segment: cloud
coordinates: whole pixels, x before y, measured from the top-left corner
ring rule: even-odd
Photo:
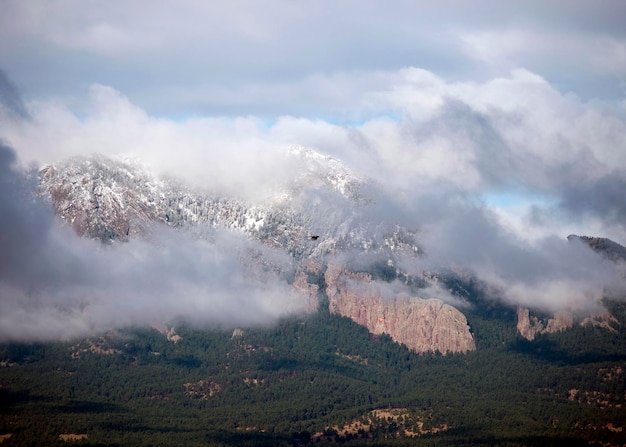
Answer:
[[[0,230],[0,340],[37,340],[64,339],[102,332],[113,328],[181,321],[200,326],[224,326],[269,324],[282,316],[305,311],[306,298],[299,295],[279,276],[264,272],[263,268],[250,261],[249,252],[261,250],[278,270],[288,274],[292,262],[283,255],[230,233],[212,232],[210,241],[193,238],[189,235],[164,228],[155,228],[152,240],[134,240],[128,243],[103,246],[91,240],[80,238],[55,220],[49,207],[35,196],[33,187],[15,167],[15,154],[4,144],[0,148],[0,207],[3,211]]]
[[[461,35],[461,39],[467,46],[469,54],[488,65],[507,71],[522,66],[530,70],[542,72],[546,77],[557,77],[564,69],[569,72],[570,84],[575,77],[582,83],[582,76],[597,76],[607,79],[623,79],[626,74],[626,55],[624,49],[626,36],[613,36],[602,34],[563,33],[562,30],[547,30],[539,31],[532,29],[514,28],[512,29],[495,29],[487,31],[482,30]]]
[[[366,191],[375,202],[368,207],[355,208],[342,198],[316,190],[299,198],[314,229],[344,231],[346,220],[372,231],[388,231],[398,222],[415,232],[428,257],[398,260],[409,270],[454,264],[489,282],[508,302],[547,308],[592,307],[603,289],[621,290],[621,273],[585,248],[564,240],[569,233],[606,236],[622,243],[626,242],[625,206],[621,193],[626,185],[626,124],[624,102],[626,4],[620,0],[604,0],[602,7],[587,1],[464,2],[448,0],[431,4],[362,1],[293,3],[284,0],[220,2],[154,0],[147,11],[144,2],[3,1],[0,26],[0,135],[17,153],[1,149],[0,209],[16,218],[0,220],[0,337],[55,338],[84,334],[118,324],[147,324],[179,315],[200,324],[247,323],[241,307],[250,306],[259,323],[278,317],[286,285],[239,262],[246,250],[264,249],[231,235],[215,234],[213,244],[165,230],[156,246],[142,240],[103,248],[59,228],[47,206],[31,198],[29,181],[16,171],[15,165],[55,163],[72,156],[94,153],[139,158],[161,175],[174,176],[210,192],[256,201],[267,199],[268,193],[301,178],[303,163],[285,154],[285,147],[297,143],[336,157],[370,182]],[[272,252],[275,263],[291,262]]]
[[[609,223],[613,223],[622,225],[626,220],[626,199],[623,194],[626,189],[626,172],[622,171],[617,171],[601,177],[571,185],[564,190],[559,203],[559,207],[569,214],[574,216],[581,215],[585,216],[589,215],[600,218]]]
[[[573,179],[601,177],[625,164],[624,151],[616,150],[626,126],[620,113],[560,93],[541,77],[524,70],[516,70],[507,77],[495,78],[482,83],[449,82],[423,69],[407,68],[396,72],[354,75],[354,100],[342,112],[346,116],[361,116],[362,122],[346,125],[323,120],[281,116],[270,122],[256,117],[196,117],[180,120],[153,117],[112,87],[93,85],[85,108],[78,113],[60,101],[30,103],[33,122],[0,125],[3,135],[17,149],[23,162],[51,163],[72,155],[96,152],[106,154],[132,154],[152,164],[160,171],[170,171],[216,185],[231,183],[245,189],[247,182],[266,182],[290,170],[280,158],[281,145],[302,144],[337,156],[368,176],[398,183],[399,188],[417,187],[428,181],[452,182],[469,190],[496,188],[521,188],[537,194],[549,194],[568,187]],[[348,83],[348,77],[328,77],[325,82],[339,89]]]
[[[391,5],[377,0],[335,2],[297,3],[273,0],[260,4],[244,0],[226,4],[203,3],[191,0],[175,2],[161,0],[152,2],[148,11],[141,1],[113,1],[98,5],[66,0],[54,2],[4,0],[0,28],[0,59],[30,96],[44,98],[59,96],[79,100],[87,86],[97,83],[116,87],[153,116],[227,115],[238,116],[258,115],[267,118],[288,114],[307,118],[340,116],[332,97],[340,104],[354,97],[350,84],[324,85],[324,79],[358,73],[393,72],[413,65],[454,80],[480,80],[503,75],[518,67],[539,73],[563,92],[573,92],[583,97],[610,100],[621,94],[624,71],[623,47],[626,37],[620,18],[626,13],[626,6],[619,0],[605,0],[601,8],[586,1],[554,2],[509,2],[500,5],[488,0],[468,3],[452,0],[428,5],[406,2]]]
[[[0,131],[13,147],[19,148],[20,161],[25,164],[46,164],[58,162],[70,157],[97,153],[105,155],[136,158],[149,165],[159,174],[180,178],[210,191],[239,196],[250,196],[271,189],[272,185],[287,181],[297,170],[293,159],[286,157],[284,149],[266,140],[267,132],[262,121],[256,118],[192,118],[181,122],[154,118],[132,103],[118,91],[106,86],[94,85],[90,93],[90,101],[83,117],[79,116],[62,103],[48,102],[32,104],[33,121],[7,121],[0,122]]]
[[[623,243],[626,233],[619,191],[624,182],[626,121],[622,110],[561,92],[539,74],[522,69],[482,81],[450,81],[422,68],[407,67],[399,70],[373,73],[355,71],[350,98],[339,105],[344,116],[362,117],[360,121],[348,123],[285,115],[269,121],[253,116],[227,117],[192,117],[178,120],[154,117],[115,88],[95,84],[79,112],[63,101],[27,102],[31,120],[0,121],[0,132],[16,150],[22,163],[55,162],[69,156],[98,152],[106,155],[131,154],[151,164],[158,172],[182,178],[217,194],[233,194],[256,201],[266,191],[297,180],[305,166],[294,157],[285,156],[285,145],[301,144],[337,157],[370,182],[373,205],[356,209],[338,198],[317,193],[302,199],[315,204],[307,218],[320,229],[329,229],[322,217],[330,219],[339,231],[343,218],[368,229],[390,228],[399,223],[416,232],[428,256],[424,262],[428,267],[452,264],[472,271],[495,286],[507,301],[549,308],[592,305],[605,284],[619,282],[614,269],[603,264],[597,256],[571,246],[564,238],[570,233],[606,236]],[[313,85],[328,85],[329,91],[339,90],[350,82],[348,74],[316,77]],[[515,208],[488,199],[515,197]],[[413,261],[403,260],[404,265],[419,268]]]
[[[420,240],[426,255],[424,261],[426,267],[433,270],[450,268],[473,274],[494,289],[496,295],[508,303],[553,311],[565,309],[573,311],[585,311],[596,310],[601,307],[600,300],[605,293],[617,298],[626,294],[623,266],[616,265],[606,260],[579,241],[568,241],[565,237],[553,235],[540,237],[529,241],[503,226],[495,213],[486,207],[459,199],[453,200],[448,193],[428,207],[436,217],[431,220],[425,219]]]
[[[10,80],[2,69],[0,69],[0,107],[6,108],[8,112],[16,115],[22,118],[27,118],[28,116],[25,105],[17,89]]]

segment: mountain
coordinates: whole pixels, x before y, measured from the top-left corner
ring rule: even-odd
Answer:
[[[266,326],[204,326],[178,319],[143,327],[126,326],[87,337],[54,342],[0,343],[0,444],[5,445],[195,445],[218,446],[388,445],[569,446],[626,444],[626,304],[606,299],[607,319],[589,318],[561,313],[555,315],[535,309],[520,309],[495,297],[495,292],[469,273],[451,269],[429,272],[404,270],[403,265],[418,265],[422,255],[418,230],[376,221],[368,211],[379,197],[375,183],[356,175],[336,160],[299,147],[286,152],[298,169],[288,181],[254,199],[195,188],[170,178],[160,178],[138,163],[102,157],[76,158],[39,170],[39,193],[49,201],[58,217],[82,236],[103,242],[79,245],[116,255],[119,248],[158,244],[162,226],[185,234],[207,250],[215,231],[226,231],[256,248],[237,254],[246,268],[244,281],[253,280],[259,263],[269,283],[276,274],[309,299],[309,313],[283,317]],[[580,237],[597,250],[605,250],[608,258],[619,262],[620,247],[608,240]],[[35,307],[40,295],[26,296]],[[273,262],[276,254],[290,262]]]
[[[566,238],[571,241],[578,240],[586,244],[596,252],[615,262],[622,262],[626,261],[626,247],[623,246],[607,238],[572,235],[570,235]]]
[[[57,166],[46,166],[40,170],[40,192],[49,198],[56,214],[68,223],[80,235],[104,240],[125,239],[144,234],[150,226],[157,223],[175,227],[196,224],[219,225],[248,232],[257,231],[264,223],[267,211],[258,211],[237,201],[226,198],[216,198],[196,193],[171,180],[159,180],[139,165],[98,156],[86,158],[75,158]]]
[[[368,200],[360,194],[367,184],[346,168],[337,160],[300,147],[293,147],[284,154],[286,158],[293,159],[298,173],[287,183],[272,191],[270,195],[254,202],[188,186],[177,179],[156,177],[145,167],[136,162],[96,156],[71,159],[57,165],[44,166],[39,172],[40,192],[49,199],[57,215],[70,224],[78,234],[103,240],[123,240],[144,234],[153,224],[164,224],[171,227],[205,226],[232,229],[286,250],[295,256],[308,256],[312,250],[302,251],[300,242],[313,234],[321,236],[326,245],[347,247],[364,241],[349,242],[345,230],[354,210]]]
[[[416,230],[363,218],[363,211],[373,204],[377,195],[376,184],[355,174],[338,160],[297,145],[285,151],[285,156],[297,169],[294,175],[259,199],[229,196],[192,187],[172,178],[159,178],[138,162],[97,156],[71,159],[57,165],[44,166],[39,173],[39,192],[50,201],[56,214],[82,236],[108,241],[145,237],[157,225],[204,231],[217,228],[228,229],[286,253],[294,260],[294,287],[308,294],[313,309],[319,301],[328,302],[331,311],[347,317],[366,327],[373,334],[385,333],[417,352],[464,352],[475,349],[470,328],[462,311],[438,299],[422,295],[430,287],[440,287],[437,274],[401,270],[399,260],[410,258],[418,259],[421,253]],[[544,317],[531,309],[520,308],[517,312],[517,330],[530,341],[538,334],[560,331],[572,327],[573,323],[592,324],[611,329],[611,316],[606,313],[578,318],[566,312]],[[626,260],[626,248],[608,239],[571,235],[569,241],[580,240],[612,261]],[[392,282],[403,283],[405,288],[393,291]]]
[[[617,331],[618,321],[607,311],[577,315],[569,311],[559,311],[551,315],[541,315],[537,312],[529,309],[520,307],[517,312],[517,328],[520,334],[525,338],[532,341],[539,334],[543,334],[559,332],[577,325],[584,326],[588,325],[603,328],[608,331]],[[626,261],[626,247],[606,238],[572,235],[566,238],[571,242],[579,241],[587,245],[603,257],[615,263],[622,263]]]
[[[359,211],[371,201],[364,193],[371,185],[354,174],[337,160],[300,147],[290,148],[286,155],[298,160],[301,172],[267,199],[257,203],[190,188],[173,179],[158,179],[145,168],[136,163],[97,156],[72,159],[55,166],[44,166],[39,173],[41,194],[49,199],[56,214],[73,228],[79,235],[104,240],[128,240],[146,235],[154,225],[164,225],[176,228],[226,228],[288,253],[297,261],[296,270],[306,272],[295,285],[311,294],[313,301],[337,286],[336,278],[310,271],[307,266],[318,264],[325,271],[333,260],[332,272],[340,269],[345,277],[353,274],[351,270],[363,263],[370,271],[368,284],[375,286],[370,274],[377,275],[383,283],[399,277],[408,283],[409,275],[393,267],[400,256],[416,257],[420,251],[414,232],[398,226],[387,228],[380,223],[359,220]],[[395,340],[417,351],[462,352],[473,348],[470,331],[461,312],[437,299],[425,300],[419,297],[395,296],[378,300],[378,306],[385,308],[386,322],[384,327],[354,315],[348,297],[355,297],[354,293],[346,294],[343,286],[340,293],[332,296],[342,297],[340,306],[335,298],[329,304],[335,312],[354,319],[374,333],[387,333]],[[336,260],[348,252],[354,261],[344,261],[339,268]],[[361,305],[374,306],[373,302],[365,304],[370,297],[360,296]],[[370,265],[359,261],[365,258],[375,261]],[[330,282],[326,287],[319,288],[320,283]]]

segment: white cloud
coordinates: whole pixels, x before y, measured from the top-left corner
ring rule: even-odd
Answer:
[[[261,4],[244,0],[226,3],[186,1],[114,1],[95,3],[67,0],[22,2],[5,0],[0,25],[0,58],[7,73],[19,81],[29,97],[80,96],[84,87],[98,82],[119,89],[150,114],[164,116],[188,116],[195,113],[245,116],[255,114],[273,118],[282,115],[337,118],[349,103],[358,98],[359,82],[368,78],[376,82],[377,73],[394,73],[405,67],[417,67],[452,80],[481,80],[521,67],[541,75],[562,92],[571,91],[586,98],[599,95],[605,100],[613,100],[624,79],[624,44],[626,36],[618,18],[626,14],[626,5],[618,0],[605,0],[601,8],[589,2],[509,2],[505,3],[445,1],[427,5],[412,2],[390,4],[376,0],[308,3],[273,0]]]
[[[327,85],[330,92],[352,83],[348,99],[337,107],[344,116],[363,116],[363,121],[352,124],[285,115],[271,122],[252,116],[230,117],[194,117],[178,120],[154,117],[115,88],[95,84],[79,114],[61,100],[26,103],[31,118],[14,117],[5,110],[5,120],[0,121],[0,133],[17,151],[21,162],[54,162],[69,156],[93,153],[129,154],[148,162],[160,172],[184,178],[215,192],[258,198],[260,193],[297,175],[298,166],[283,154],[284,145],[301,144],[338,157],[359,173],[372,178],[385,189],[375,217],[389,223],[398,220],[420,230],[434,262],[450,262],[470,268],[495,284],[510,284],[506,297],[519,303],[538,295],[536,302],[549,307],[562,302],[547,303],[541,290],[576,290],[576,279],[556,268],[556,261],[537,246],[554,237],[562,239],[570,233],[612,236],[619,242],[626,242],[626,202],[619,192],[626,183],[626,146],[622,137],[626,132],[626,121],[622,112],[563,93],[538,74],[522,69],[481,82],[449,81],[426,70],[410,67],[388,72],[357,72],[315,77],[311,85]],[[513,275],[526,263],[546,265],[546,271],[555,275],[521,280]],[[520,206],[514,209],[492,203],[486,208],[480,200],[489,195],[513,194],[520,198]],[[592,291],[571,295],[581,302],[595,296]],[[601,283],[602,275],[594,273],[588,281],[595,286]]]
[[[189,179],[205,187],[244,194],[259,190],[260,186],[287,181],[294,168],[282,155],[282,147],[292,144],[302,144],[339,157],[361,172],[410,195],[411,189],[427,189],[437,183],[462,189],[478,197],[485,192],[512,191],[541,195],[555,204],[569,187],[584,185],[590,187],[610,175],[617,176],[626,166],[626,151],[622,137],[626,132],[626,120],[619,112],[561,93],[539,76],[526,70],[515,70],[510,75],[481,82],[451,82],[421,69],[407,68],[394,72],[370,74],[354,73],[353,105],[345,104],[344,114],[357,116],[364,107],[370,117],[355,126],[321,120],[283,116],[270,123],[255,117],[195,117],[179,120],[152,117],[117,90],[95,84],[80,115],[60,101],[30,103],[31,120],[7,117],[0,125],[0,131],[9,144],[15,147],[23,164],[34,162],[51,163],[70,156],[93,153],[133,155],[151,164],[160,172]],[[345,85],[350,76],[331,76],[320,83]]]
[[[0,245],[2,252],[0,263],[0,341],[61,339],[83,336],[129,326],[161,325],[179,321],[200,326],[227,326],[268,324],[283,316],[305,312],[308,298],[299,294],[280,275],[266,273],[250,259],[250,252],[261,252],[286,274],[292,269],[288,256],[270,249],[236,234],[213,230],[210,243],[167,228],[154,227],[151,239],[106,245],[78,236],[66,227],[55,224],[51,208],[33,198],[33,191],[27,188],[24,178],[12,168],[12,152],[0,144],[0,207],[11,217],[0,222]]]
[[[605,235],[626,243],[626,174],[624,95],[626,32],[623,25],[626,5],[622,0],[604,0],[602,6],[585,1],[468,2],[449,0],[430,5],[373,1],[268,2],[134,1],[85,2],[70,0],[38,1],[4,0],[0,17],[0,67],[22,90],[24,102],[5,81],[0,106],[0,138],[16,149],[20,164],[53,163],[71,156],[95,153],[132,155],[151,164],[159,173],[177,176],[216,192],[254,197],[297,174],[298,166],[284,156],[283,146],[298,143],[338,157],[360,173],[383,185],[380,202],[368,216],[418,226],[433,260],[461,264],[502,287],[507,300],[555,307],[592,302],[605,273],[591,269],[583,287],[548,251],[574,258],[562,238],[569,233]],[[230,287],[256,303],[258,315],[273,318],[276,308],[266,299],[284,285],[255,283],[253,290],[238,289],[239,266],[216,247],[197,247],[182,236],[167,235],[160,249],[133,243],[94,255],[93,261],[105,267],[113,253],[128,264],[139,262],[143,282],[166,266],[172,252],[183,261],[199,257],[203,266],[216,272],[214,301],[200,299],[213,284],[187,275],[197,273],[191,264],[174,282],[184,292],[185,315],[210,313],[211,302],[238,322],[239,313],[227,304]],[[139,309],[152,290],[139,287],[123,270],[117,270],[118,282],[141,298],[108,303],[103,297],[124,292],[105,285],[86,302],[81,284],[60,275],[67,285],[51,289],[51,305],[42,305],[37,295],[11,290],[21,304],[3,299],[1,330],[33,330],[46,321],[52,334],[77,334],[110,324],[124,305],[130,322],[146,322]],[[59,244],[67,262],[85,259],[88,243],[50,231],[52,243]],[[516,207],[481,202],[484,197],[510,194],[520,198]],[[165,297],[149,317],[174,313],[177,302]],[[546,275],[531,274],[529,265],[543,265]],[[597,261],[577,252],[582,260],[571,269]],[[4,294],[16,285],[3,282]],[[28,313],[22,303],[39,310]],[[214,261],[230,266],[221,271]],[[89,281],[104,281],[97,273]]]
[[[610,75],[623,79],[626,74],[625,44],[626,40],[625,36],[615,37],[601,33],[590,35],[578,32],[564,33],[560,30],[538,30],[530,28],[508,28],[504,29],[482,30],[460,34],[461,41],[465,43],[468,53],[477,59],[489,65],[502,70],[509,70],[522,66],[532,69],[542,69],[546,71],[552,71],[557,63],[564,64],[558,69],[586,73],[593,75]]]

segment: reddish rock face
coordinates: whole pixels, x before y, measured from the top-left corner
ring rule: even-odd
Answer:
[[[576,324],[582,326],[589,325],[603,328],[610,331],[616,330],[613,326],[618,321],[606,311],[577,318],[570,312],[566,311],[561,311],[555,312],[551,318],[539,318],[538,316],[532,315],[530,309],[519,307],[517,313],[518,318],[517,329],[521,336],[531,341],[539,334],[546,334],[559,332],[572,327]]]
[[[402,295],[385,296],[381,285],[372,280],[369,274],[346,272],[341,266],[330,264],[326,270],[325,279],[330,311],[350,318],[357,323],[367,327],[369,331],[375,334],[388,334],[394,341],[404,344],[410,349],[419,353],[438,351],[442,353],[455,352],[465,352],[475,350],[475,343],[465,316],[455,308],[437,299],[424,299]]]
[[[304,294],[307,298],[307,302],[308,302],[306,310],[309,312],[313,312],[317,310],[319,303],[318,295],[319,291],[319,286],[316,284],[310,284],[307,280],[307,272],[319,273],[319,266],[313,261],[310,260],[303,262],[303,264],[296,273],[293,285],[294,289],[299,292]]]

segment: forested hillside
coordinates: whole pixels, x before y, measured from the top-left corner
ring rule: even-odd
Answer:
[[[0,439],[3,445],[180,445],[238,446],[245,445],[314,445],[345,442],[349,445],[587,445],[592,441],[618,446],[626,442],[626,309],[623,304],[608,303],[617,319],[614,330],[590,326],[576,327],[557,334],[543,334],[530,343],[515,332],[515,310],[492,302],[480,302],[466,313],[477,342],[477,351],[464,354],[415,354],[384,335],[376,337],[349,319],[328,313],[322,304],[318,313],[305,318],[288,319],[271,328],[243,330],[200,330],[181,326],[167,335],[153,328],[109,333],[98,338],[61,343],[2,345],[0,351]]]

